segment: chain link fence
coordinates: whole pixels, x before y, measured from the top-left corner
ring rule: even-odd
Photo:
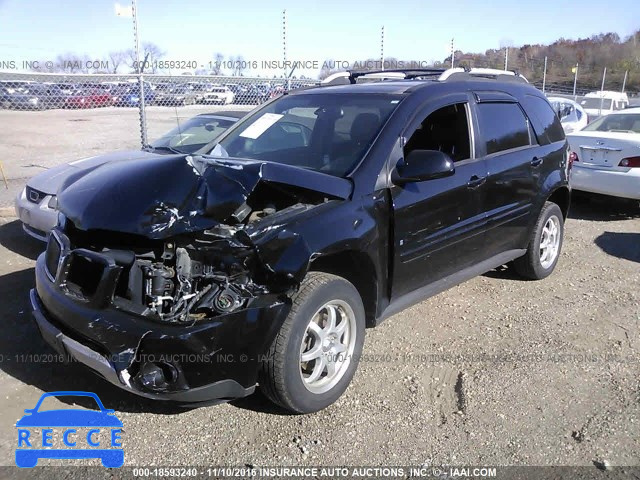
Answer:
[[[248,111],[260,104],[286,91],[312,85],[317,82],[292,79],[210,75],[143,75],[142,89],[138,74],[71,74],[0,72],[0,121],[4,127],[0,135],[0,186],[0,205],[9,205],[26,180],[39,172],[67,162],[119,150],[135,151],[156,140],[198,115],[228,111]]]
[[[174,76],[166,75],[144,75],[141,88],[139,74],[59,74],[0,72],[0,107],[5,110],[31,111],[36,112],[55,109],[76,110],[82,109],[171,108],[176,110],[191,107],[188,111],[202,111],[215,110],[214,106],[223,106],[229,109],[239,108],[247,110],[289,90],[315,85],[315,81],[290,79],[270,79],[255,77],[243,77],[191,75]],[[141,126],[141,137],[145,137],[142,132],[146,127],[142,121]]]
[[[6,109],[35,111],[53,109],[74,109],[112,107],[139,107],[140,101],[139,76],[134,74],[51,74],[0,72],[0,107]],[[144,103],[149,106],[172,107],[194,105],[258,105],[288,90],[315,85],[319,82],[311,80],[271,79],[256,77],[243,77],[191,75],[178,76],[160,75],[145,75],[143,83]]]

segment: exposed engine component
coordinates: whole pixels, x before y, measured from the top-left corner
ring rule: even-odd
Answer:
[[[234,291],[233,287],[229,286],[223,290],[218,293],[215,298],[213,305],[216,311],[223,313],[227,313],[232,311],[236,309],[242,305],[243,300],[240,294]]]
[[[276,210],[275,206],[269,205],[260,210],[253,211],[249,216],[248,223],[250,223],[259,220],[267,216],[274,214]]]
[[[167,255],[167,251],[171,251],[173,246],[165,246],[161,262],[154,262],[145,258],[138,258],[132,268],[137,268],[142,272],[143,292],[141,299],[149,314],[157,315],[161,320],[171,322],[185,322],[220,314],[229,313],[245,306],[248,300],[266,291],[263,287],[258,287],[249,280],[247,271],[236,261],[227,261],[224,256],[208,259],[207,254],[193,248],[177,247],[174,255]],[[196,261],[193,257],[203,257]],[[137,278],[136,274],[129,278]]]

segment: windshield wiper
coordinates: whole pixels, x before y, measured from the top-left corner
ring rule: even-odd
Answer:
[[[153,146],[149,144],[148,144],[143,147],[143,150],[148,151],[164,151],[177,154],[183,154],[186,152],[183,152],[174,148],[167,146]]]

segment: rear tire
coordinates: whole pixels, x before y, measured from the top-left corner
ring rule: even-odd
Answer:
[[[353,285],[341,277],[319,272],[310,272],[293,298],[293,304],[290,312],[268,351],[265,359],[261,364],[259,375],[259,387],[270,400],[288,410],[298,413],[309,413],[321,410],[335,402],[344,392],[353,378],[363,347],[365,331],[365,313],[361,298]]]
[[[537,280],[545,278],[553,272],[560,256],[564,231],[564,220],[562,212],[557,204],[550,202],[546,202],[543,207],[530,237],[526,254],[513,262],[514,269],[520,275],[528,279]]]

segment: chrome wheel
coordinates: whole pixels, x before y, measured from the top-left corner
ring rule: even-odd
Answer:
[[[348,369],[356,342],[356,321],[354,311],[348,303],[340,300],[332,300],[324,305],[314,314],[305,331],[300,349],[300,374],[306,389],[315,394],[322,394],[332,389],[340,380]]]
[[[540,241],[539,253],[541,266],[546,269],[550,267],[555,261],[559,251],[560,241],[560,221],[557,216],[554,215],[549,217],[543,228]]]

